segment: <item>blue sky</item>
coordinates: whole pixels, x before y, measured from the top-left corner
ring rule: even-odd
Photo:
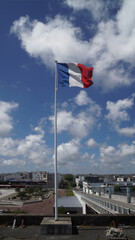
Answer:
[[[94,67],[93,78],[94,83],[89,89],[74,88],[59,88],[57,96],[58,119],[58,172],[65,173],[96,173],[100,174],[109,173],[135,173],[135,163],[135,60],[135,0],[62,0],[0,0],[0,7],[0,119],[0,172],[10,172],[43,170],[53,172],[54,166],[54,137],[53,133],[54,111],[54,96],[55,60],[62,62],[77,62],[90,67]]]

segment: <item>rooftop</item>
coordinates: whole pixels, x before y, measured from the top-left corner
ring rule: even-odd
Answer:
[[[106,230],[109,228],[105,227],[95,227],[97,226],[92,227],[82,228],[78,229],[78,235],[41,235],[41,230],[40,226],[29,226],[22,229],[20,228],[11,229],[13,228],[11,226],[9,227],[0,226],[0,239],[2,240],[6,240],[8,239],[13,240],[17,240],[21,238],[23,240],[73,240],[83,240],[81,239],[90,240],[97,240],[95,239],[101,240],[105,240],[106,238]],[[130,227],[127,227],[123,229],[123,232],[127,235],[128,239],[129,240],[134,240],[135,233],[135,229]]]
[[[77,197],[73,196],[67,196],[69,197],[64,196],[59,198],[58,199],[58,207],[62,207],[61,206],[65,207],[69,207],[70,209],[70,207],[75,208],[81,208],[82,206],[79,201]]]

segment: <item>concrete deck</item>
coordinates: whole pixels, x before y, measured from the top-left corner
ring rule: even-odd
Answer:
[[[9,227],[0,226],[0,240],[16,240],[20,239],[25,240],[83,240],[81,239],[90,240],[96,240],[96,239],[100,240],[104,240],[107,238],[105,237],[106,233],[107,227],[89,227],[82,229],[78,229],[78,235],[41,235],[41,230],[40,226],[29,226],[22,229],[20,228],[11,229],[13,228],[11,226]],[[128,237],[128,240],[135,240],[135,229],[130,227],[128,228],[124,228],[123,231]]]

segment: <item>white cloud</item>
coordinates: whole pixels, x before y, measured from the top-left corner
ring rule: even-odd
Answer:
[[[81,146],[80,141],[79,139],[72,139],[72,140],[66,143],[62,143],[62,144],[58,146],[57,150],[58,156],[58,161],[59,171],[69,172],[67,171],[74,172],[81,172],[81,169],[83,169],[83,171],[88,172],[88,166],[92,167],[90,168],[92,169],[96,167],[97,166],[93,159],[94,157],[93,153],[91,156],[87,153],[87,152],[83,154],[80,151]]]
[[[95,71],[99,72],[95,75],[98,75],[98,84],[100,84],[99,78],[102,76],[103,86],[105,82],[105,88],[109,88],[113,88],[119,85],[129,85],[135,80],[130,77],[130,71],[134,65],[135,57],[135,53],[133,49],[135,49],[135,30],[134,19],[135,1],[123,1],[123,5],[117,15],[115,20],[110,20],[106,22],[100,22],[98,26],[98,32],[92,40],[91,49],[91,53],[93,56]],[[129,63],[129,67],[125,71],[125,66],[118,64],[122,61],[126,63],[124,64]],[[126,22],[126,16],[130,16]],[[103,74],[104,70],[106,72]]]
[[[80,91],[78,95],[76,96],[74,100],[77,105],[79,106],[83,106],[87,105],[86,110],[87,111],[92,115],[97,117],[101,116],[101,110],[102,110],[100,106],[101,105],[99,105],[89,97],[88,96],[87,92],[85,91]]]
[[[4,138],[0,137],[0,156],[8,157],[12,158],[10,157],[16,157],[17,155],[17,150],[16,152],[19,142],[18,140],[15,140],[10,137],[6,138],[8,137]]]
[[[131,156],[135,156],[135,142],[133,141],[131,145],[126,144],[126,143],[119,145],[120,156],[123,158],[128,157],[129,158]]]
[[[131,109],[134,103],[134,98],[132,97],[133,98],[128,98],[121,100],[119,100],[116,102],[115,103],[111,101],[107,101],[106,109],[110,112],[106,115],[106,118],[110,121],[115,122],[113,123],[118,123],[122,121],[128,121],[130,119],[129,115],[126,110],[129,109]]]
[[[120,135],[124,135],[130,137],[131,137],[135,135],[135,126],[131,127],[119,128],[119,127],[116,129],[118,133],[122,134]]]
[[[88,147],[93,148],[98,147],[99,146],[93,138],[90,138],[86,143]]]
[[[89,115],[87,112],[81,112],[81,113],[76,116],[75,116],[73,124],[71,127],[70,132],[72,134],[75,136],[82,138],[87,136],[90,130],[94,127],[96,119],[94,119],[94,117]]]
[[[86,104],[90,103],[90,99],[87,94],[86,91],[80,91],[80,92],[75,98],[75,103],[79,105],[79,106],[88,105]]]
[[[57,121],[58,133],[62,132],[64,130],[68,130],[72,126],[74,121],[74,117],[72,116],[72,112],[68,112],[64,110],[65,111],[62,111],[58,112],[57,117]]]
[[[117,154],[117,153],[116,149],[112,146],[101,146],[100,149],[100,155],[101,159],[100,159],[102,163],[107,164],[119,164],[121,161],[121,159],[118,159]]]
[[[82,9],[89,10],[90,10],[92,15],[93,15],[94,19],[97,19],[98,20],[103,16],[104,12],[104,5],[102,1],[100,0],[95,0],[97,1],[93,0],[89,1],[90,0],[65,0],[65,2],[68,6],[73,8],[73,9],[78,11],[79,10],[84,10]]]
[[[50,160],[49,156],[51,152],[50,151],[48,147],[46,145],[44,138],[44,131],[38,127],[39,128],[35,128],[35,132],[36,130],[37,134],[32,134],[28,136],[24,139],[19,142],[17,150],[17,154],[22,156],[28,159],[29,159],[30,162],[36,165],[40,165],[42,164],[46,165]]]
[[[118,13],[117,15],[118,27],[119,31],[125,36],[129,36],[132,35],[132,32],[135,26],[134,27],[135,17],[135,13],[134,15],[135,9],[135,4],[134,0],[129,0],[131,1],[124,0],[124,3],[121,9]],[[128,19],[127,17],[128,15]]]
[[[75,98],[74,100],[76,104],[82,105],[85,103],[84,102],[88,104],[84,110],[79,112],[80,113],[75,113],[75,114],[70,111],[62,110],[63,111],[58,111],[57,116],[57,132],[60,133],[63,131],[68,131],[72,136],[82,138],[86,137],[89,133],[90,130],[93,129],[98,120],[101,115],[101,107],[97,104],[90,98],[88,96],[86,92],[81,91]],[[49,119],[52,123],[52,126],[54,123],[54,116],[50,116]],[[84,98],[83,102],[82,99],[82,98]],[[86,102],[85,100],[86,98]]]
[[[11,116],[10,115],[11,111],[17,108],[18,106],[18,104],[13,102],[8,102],[0,101],[0,137],[5,136],[6,136],[10,133],[13,128],[13,121]]]
[[[10,159],[6,160],[3,160],[3,164],[2,162],[3,166],[15,166],[17,168],[25,166],[26,162],[22,160],[18,159]]]
[[[107,100],[106,109],[108,110],[108,114],[104,117],[108,120],[115,131],[122,135],[124,135],[128,137],[130,137],[134,136],[135,132],[135,127],[134,125],[129,127],[130,126],[124,127],[120,127],[120,125],[123,121],[127,121],[126,122],[130,120],[130,113],[129,115],[128,110],[131,110],[134,104],[134,93],[133,93],[130,98],[126,98],[122,100],[121,99],[116,102],[108,101]]]
[[[47,146],[44,139],[44,132],[41,128],[40,126],[39,126],[35,128],[35,134],[28,135],[25,139],[17,140],[12,139],[11,137],[7,138],[4,138],[0,137],[0,154],[1,158],[0,161],[3,166],[14,166],[12,165],[22,166],[33,163],[36,168],[43,166],[48,168],[52,166],[51,157],[52,152],[51,151]]]
[[[125,0],[120,3],[122,3],[121,8],[116,15],[116,17],[114,20],[102,21],[98,24],[98,30],[93,38],[90,42],[90,48],[87,54],[90,56],[91,53],[91,60],[94,65],[94,75],[96,84],[99,85],[105,90],[113,88],[124,85],[131,85],[135,79],[130,77],[130,72],[134,66],[135,56],[135,51],[132,49],[135,49],[135,27],[134,23],[135,19],[134,13],[135,9],[135,1],[129,1]],[[87,9],[91,10],[91,13],[96,13],[94,6],[95,1],[87,1],[83,1],[83,4],[79,4],[79,1],[73,1],[67,0],[67,4],[77,10],[84,9],[87,7]],[[101,11],[101,15],[98,11],[98,18],[102,17],[102,13],[108,13],[105,12],[106,6],[103,6],[103,2],[100,0],[101,5],[98,9]],[[129,67],[125,70],[125,65],[119,63],[122,61],[126,63],[124,64],[129,63]],[[102,79],[102,87],[101,85],[101,78]],[[89,3],[92,2],[93,6]],[[112,7],[112,1],[110,6]],[[128,20],[126,19],[129,15]],[[100,1],[96,1],[98,3]],[[104,4],[107,5],[107,3]]]
[[[30,21],[29,17],[22,17],[17,21],[14,22],[12,27],[11,32],[16,34],[21,41],[22,49],[23,47],[27,53],[31,56],[36,58],[40,58],[46,65],[50,67],[54,66],[54,60],[69,62],[70,61],[79,61],[81,55],[81,60],[85,61],[86,55],[82,57],[82,51],[86,52],[88,43],[84,44],[80,39],[81,32],[80,28],[75,27],[68,21],[64,17],[57,15],[54,19],[48,18],[48,22],[44,23],[40,22],[36,20]]]
[[[105,146],[105,145],[100,147],[100,160],[102,164],[109,165],[113,165],[115,168],[116,170],[117,166],[117,165],[122,164],[124,167],[124,161],[127,165],[127,163],[131,163],[130,162],[135,155],[135,142],[133,141],[130,145],[126,144],[126,143],[118,145],[117,148],[117,149],[113,146]]]
[[[57,118],[57,132],[60,133],[63,131],[67,131],[72,135],[76,137],[78,137],[82,138],[88,135],[88,132],[93,125],[94,125],[94,121],[93,117],[89,116],[88,115],[87,113],[83,112],[80,113],[75,116],[72,115],[72,112],[68,112],[64,110],[59,112],[58,111]],[[52,125],[54,122],[54,117],[52,116],[48,119],[52,121]],[[90,120],[91,124],[90,126],[89,122]]]
[[[62,144],[58,146],[57,150],[58,154],[59,164],[66,165],[64,164],[68,165],[71,162],[78,161],[78,160],[80,157],[79,151],[80,147],[80,141],[78,139],[74,139],[69,142],[67,143],[62,143]]]
[[[22,17],[13,23],[11,30],[12,33],[16,34],[21,42],[22,48],[32,57],[41,59],[43,63],[49,67],[54,66],[54,59],[63,62],[80,62],[84,64],[88,64],[91,63],[94,67],[94,78],[95,86],[99,86],[106,90],[121,86],[128,86],[132,84],[135,79],[133,76],[131,79],[131,72],[134,67],[135,57],[135,31],[134,18],[135,1],[123,1],[123,5],[113,20],[103,21],[98,23],[96,32],[94,37],[90,39],[84,38],[84,34],[81,29],[77,27],[71,22],[58,14],[54,19],[49,18],[45,23],[35,20],[31,21],[28,17]],[[84,6],[81,2],[83,8],[88,4],[92,10],[95,6],[95,17],[97,10],[99,12],[102,7],[100,1],[89,1],[84,1]],[[77,8],[79,5],[77,1],[75,2],[68,1],[67,3]],[[128,16],[128,19],[124,15]],[[90,32],[91,30],[91,24],[90,26]]]

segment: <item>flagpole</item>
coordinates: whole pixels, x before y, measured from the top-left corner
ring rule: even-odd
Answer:
[[[55,176],[55,221],[59,220],[58,219],[58,211],[57,200],[58,196],[57,185],[57,62],[55,59],[55,117],[54,132],[54,150],[55,160],[54,164]]]

